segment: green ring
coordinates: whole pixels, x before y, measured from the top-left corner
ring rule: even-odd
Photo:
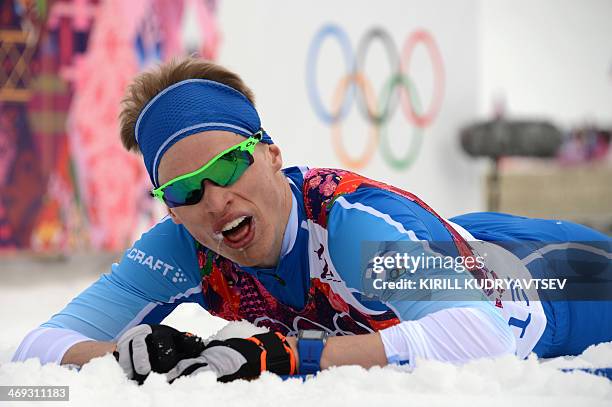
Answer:
[[[386,162],[392,167],[398,170],[406,169],[414,163],[420,150],[422,144],[423,134],[422,129],[415,127],[413,133],[410,145],[406,154],[402,157],[398,158],[394,156],[388,142],[385,130],[388,120],[380,124],[379,130],[381,145],[381,153]],[[399,85],[403,86],[406,91],[412,96],[412,103],[420,112],[421,108],[420,100],[416,90],[408,76],[396,74],[387,81],[381,93],[379,100],[381,101],[379,111],[387,111],[391,91]],[[386,119],[391,118],[393,114]]]

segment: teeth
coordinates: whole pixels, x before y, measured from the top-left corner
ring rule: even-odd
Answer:
[[[228,223],[222,228],[222,232],[226,232],[234,228],[239,225],[242,221],[246,219],[246,216],[241,216]]]

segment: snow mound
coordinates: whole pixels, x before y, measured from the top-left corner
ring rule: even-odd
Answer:
[[[401,401],[412,406],[480,405],[513,406],[518,401],[554,406],[609,406],[612,399],[612,382],[607,379],[579,371],[564,373],[558,368],[612,366],[612,342],[588,348],[583,355],[572,359],[560,358],[542,363],[534,357],[524,360],[509,356],[497,359],[483,359],[461,366],[423,360],[418,362],[418,367],[412,372],[401,366],[366,369],[354,366],[332,368],[304,381],[296,378],[285,380],[265,372],[259,380],[221,384],[210,372],[179,379],[170,386],[163,375],[152,373],[141,387],[128,380],[112,356],[98,358],[83,366],[80,372],[55,365],[42,365],[35,359],[20,363],[6,363],[0,366],[0,384],[5,385],[70,385],[70,402],[65,405],[83,405],[89,407],[115,405],[130,406],[157,406],[192,405],[195,399],[200,406],[265,406],[278,405],[287,406],[338,405],[349,406],[394,405]],[[243,321],[226,324],[210,338],[244,337],[266,330]]]
[[[594,345],[593,345],[586,349],[581,355],[573,357],[571,356],[561,357],[543,361],[542,364],[560,369],[575,368],[588,368],[592,369],[601,368],[608,368],[612,367],[612,342]]]
[[[518,401],[554,406],[597,406],[609,406],[612,399],[612,384],[608,379],[581,372],[564,373],[553,367],[540,363],[534,358],[522,361],[510,356],[494,360],[479,360],[463,366],[456,366],[430,361],[421,361],[416,369],[410,374],[400,367],[373,368],[368,370],[353,366],[332,368],[304,381],[297,379],[282,380],[277,376],[266,373],[259,379],[251,382],[241,381],[226,384],[218,383],[212,373],[206,372],[193,377],[181,378],[170,386],[163,375],[152,374],[141,387],[127,379],[111,355],[92,360],[78,372],[55,365],[41,365],[35,358],[22,363],[8,363],[0,366],[0,382],[4,385],[70,385],[70,405],[85,405],[89,407],[114,405],[131,406],[159,406],[192,405],[196,399],[197,404],[207,406],[243,405],[250,406],[280,405],[284,406],[341,405],[345,406],[394,405],[401,401],[411,406],[462,405],[514,405]],[[607,352],[612,344],[607,344]]]

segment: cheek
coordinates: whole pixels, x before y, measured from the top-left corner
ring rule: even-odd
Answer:
[[[205,219],[202,211],[198,209],[198,204],[193,206],[186,206],[177,208],[173,211],[176,217],[189,231],[191,233],[195,235],[199,235],[202,233],[198,232],[206,225],[206,219]]]
[[[256,197],[257,202],[255,202],[259,208],[265,215],[269,216],[278,212],[278,208],[281,202],[280,197],[274,177],[266,168],[264,171],[254,172],[254,176],[249,179],[248,192],[246,196],[252,197]]]
[[[259,170],[250,172],[244,181],[235,192],[245,201],[250,202],[258,215],[259,231],[265,234],[266,238],[262,241],[270,242],[274,236],[270,235],[278,232],[278,228],[275,221],[277,214],[281,213],[281,198],[276,190],[277,182],[275,182],[273,175],[268,170],[268,168],[261,168],[253,167],[252,169]]]

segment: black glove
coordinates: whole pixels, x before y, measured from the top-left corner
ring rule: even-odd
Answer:
[[[279,375],[291,375],[296,373],[296,358],[284,336],[276,331],[257,335],[246,339],[233,338],[222,341],[218,340],[211,341],[197,358],[180,360],[175,367],[167,373],[168,382],[172,383],[176,378],[195,374],[204,371],[212,371],[216,374],[218,381],[227,382],[238,379],[252,379],[257,377],[266,370]]]
[[[154,325],[143,324],[134,327],[125,332],[118,341],[116,350],[113,354],[129,378],[135,380],[141,385],[150,372],[166,373],[176,366],[180,360],[198,356],[205,348],[204,343],[200,337],[186,332],[181,332],[171,327],[163,325]]]

